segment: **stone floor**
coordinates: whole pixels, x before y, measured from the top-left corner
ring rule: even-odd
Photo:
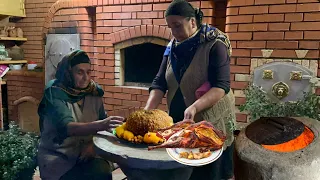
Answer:
[[[122,172],[120,168],[118,168],[112,172],[113,178],[113,180],[124,180],[126,177]],[[38,169],[37,169],[34,175],[33,180],[41,180]]]

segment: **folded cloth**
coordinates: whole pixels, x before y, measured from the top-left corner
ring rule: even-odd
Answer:
[[[197,99],[198,99],[211,89],[211,85],[209,81],[206,82],[197,89],[195,93]]]
[[[8,66],[4,65],[0,65],[0,78],[1,78],[8,72],[10,68]]]

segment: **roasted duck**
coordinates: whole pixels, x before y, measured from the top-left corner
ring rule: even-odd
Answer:
[[[215,128],[214,127],[211,123],[206,121],[202,121],[197,123],[192,123],[191,121],[187,121],[185,122],[190,123],[186,128],[184,124],[183,126],[183,121],[179,124],[173,125],[171,129],[175,129],[175,131],[179,129],[183,129],[182,133],[175,137],[170,139],[170,141],[167,141],[160,145],[153,146],[149,146],[147,150],[151,150],[159,148],[204,148],[212,150],[216,150],[221,148],[226,138],[226,136],[220,131]],[[159,134],[160,136],[161,134],[161,130]],[[184,129],[182,128],[185,127]]]
[[[190,125],[196,123],[192,120],[184,120],[179,122],[178,122],[169,127],[161,129],[158,129],[158,131],[164,131],[170,129],[174,129],[179,128],[183,129],[189,126]]]
[[[192,120],[183,120],[185,121],[181,121],[167,128],[159,129],[157,132],[157,136],[158,136],[167,140],[172,136],[170,135],[172,135],[181,130],[184,129],[190,125],[196,123]]]

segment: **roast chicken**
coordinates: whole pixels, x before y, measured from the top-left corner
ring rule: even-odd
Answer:
[[[204,148],[212,150],[216,150],[221,149],[226,138],[223,132],[218,130],[209,122],[203,121],[196,123],[190,120],[184,120],[186,121],[179,122],[168,128],[164,129],[158,131],[158,135],[161,136],[167,140],[162,144],[154,146],[149,146],[147,150],[151,150],[161,148]],[[174,137],[169,140],[168,139],[173,134],[180,131],[183,131],[179,135]]]

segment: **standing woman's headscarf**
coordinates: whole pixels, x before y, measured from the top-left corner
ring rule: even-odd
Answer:
[[[190,3],[184,0],[175,0],[171,2],[167,9],[165,13],[165,17],[172,15],[174,15],[186,17],[188,18],[195,17],[197,23],[197,27],[200,28],[202,23],[203,16],[203,12],[199,9],[198,8],[194,8]]]
[[[203,12],[199,9],[193,7],[190,3],[185,0],[173,0],[168,7],[165,13],[165,17],[171,16],[173,15],[185,17],[188,20],[193,17],[195,18],[198,30],[192,36],[180,43],[175,43],[178,41],[174,39],[170,41],[164,53],[164,56],[170,56],[170,58],[174,73],[179,83],[184,73],[190,64],[197,50],[200,45],[206,42],[215,41],[220,41],[227,47],[228,51],[228,55],[231,56],[232,50],[230,41],[227,35],[216,28],[212,26],[206,24],[202,24]]]

